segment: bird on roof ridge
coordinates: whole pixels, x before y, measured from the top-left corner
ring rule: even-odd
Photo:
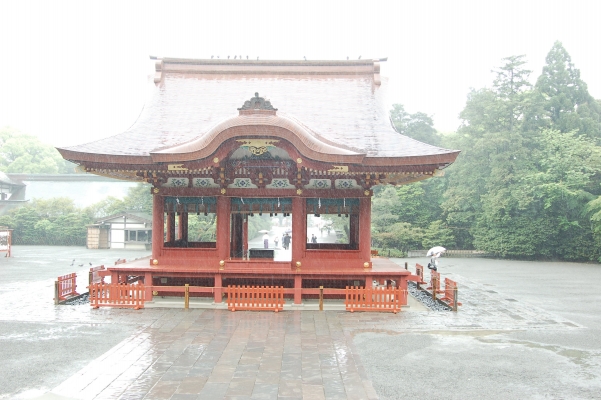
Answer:
[[[246,57],[247,61],[249,58],[248,54]]]
[[[304,57],[303,55],[304,60],[306,61],[307,60],[305,55]]]
[[[358,58],[360,61],[361,57],[361,56],[359,56]]]
[[[215,57],[212,55],[211,58],[212,59]]]
[[[257,56],[257,60],[259,60],[259,56]]]
[[[230,58],[229,54],[227,58],[230,59]]]
[[[237,59],[237,56],[235,54],[234,59]],[[229,58],[229,57],[228,56],[228,58]]]
[[[349,60],[349,56],[345,57],[348,59],[346,60]]]

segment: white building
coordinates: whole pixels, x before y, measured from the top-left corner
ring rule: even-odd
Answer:
[[[152,216],[137,212],[126,212],[105,217],[88,226],[87,248],[98,249],[150,249],[152,234]]]

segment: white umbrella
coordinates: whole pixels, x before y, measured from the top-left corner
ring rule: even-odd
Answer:
[[[436,254],[445,252],[446,250],[447,249],[441,246],[437,246],[435,247],[434,247],[429,250],[428,251],[426,256],[431,256]]]
[[[262,233],[268,233],[271,231],[267,230],[260,230],[257,232]]]

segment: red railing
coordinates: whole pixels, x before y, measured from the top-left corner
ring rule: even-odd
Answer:
[[[104,265],[100,265],[102,266],[98,266],[90,268],[89,273],[89,285],[96,283],[104,283],[104,275],[99,274],[99,271],[105,271],[105,269]]]
[[[72,273],[63,276],[59,276],[55,282],[55,299],[58,299],[58,301],[63,301],[70,297],[79,295],[76,290],[76,273]]]
[[[451,306],[453,311],[457,311],[457,306],[463,305],[458,302],[458,294],[457,283],[449,278],[445,278],[445,285],[444,296],[441,300],[445,302]]]
[[[284,300],[284,288],[281,286],[236,286],[228,285],[226,292],[227,294],[227,303],[228,309],[232,311],[241,310],[246,310],[273,311],[277,312],[283,310]]]
[[[144,308],[145,294],[145,288],[143,284],[122,284],[113,283],[109,284],[103,283],[96,283],[89,286],[89,295],[90,303],[93,308],[105,307],[128,308],[132,308],[137,309]]]
[[[346,286],[346,297],[345,302],[346,310],[351,312],[358,311],[392,312],[395,313],[401,311],[401,306],[407,303],[407,295],[406,291],[399,288],[391,287],[366,288],[360,287],[352,287]]]
[[[431,270],[431,278],[430,285],[426,289],[432,291],[433,295],[437,293],[443,293],[443,292],[440,288],[440,275],[437,271]]]
[[[419,284],[417,285],[426,283],[424,280],[424,267],[421,265],[417,263],[416,264],[416,274],[419,278],[420,276],[420,282],[417,283]]]

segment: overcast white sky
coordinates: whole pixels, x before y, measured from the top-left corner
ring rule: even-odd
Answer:
[[[149,55],[172,57],[208,58],[212,55],[241,55],[264,59],[331,59],[388,57],[389,61],[382,64],[382,74],[389,77],[389,98],[392,103],[402,103],[409,112],[421,111],[433,116],[437,130],[446,132],[455,130],[470,87],[479,88],[492,85],[493,75],[490,71],[500,65],[502,57],[525,54],[532,70],[531,81],[535,81],[555,40],[562,41],[594,98],[601,98],[601,53],[599,49],[601,1],[513,1],[374,1],[309,1],[80,1],[0,1],[0,127],[8,125],[57,146],[73,145],[110,136],[123,131],[134,123],[143,106],[148,89]]]

